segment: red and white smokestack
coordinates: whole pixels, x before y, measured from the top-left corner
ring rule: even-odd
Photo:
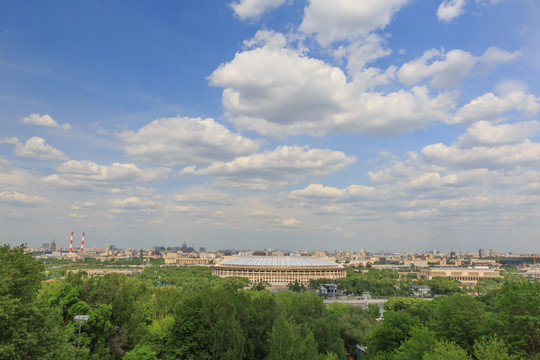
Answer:
[[[73,232],[71,232],[70,247],[69,251],[70,253],[72,252],[73,244]]]
[[[82,234],[81,252],[85,251],[84,250],[84,231]]]

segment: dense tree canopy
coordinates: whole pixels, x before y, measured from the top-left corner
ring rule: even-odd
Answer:
[[[432,281],[437,292],[446,294],[431,300],[403,297],[390,298],[384,306],[384,319],[378,323],[379,311],[338,303],[327,305],[314,292],[292,283],[291,291],[272,293],[265,289],[263,284],[250,284],[246,278],[219,278],[211,275],[210,269],[203,267],[171,267],[149,266],[140,274],[135,276],[114,274],[91,278],[84,272],[65,271],[65,278],[45,282],[43,264],[19,247],[2,246],[0,252],[0,359],[103,359],[107,360],[126,359],[344,359],[355,352],[357,343],[367,347],[369,359],[471,359],[484,360],[537,359],[540,325],[540,283],[514,279],[486,284],[486,294],[478,297],[468,296],[449,279]],[[415,278],[388,271],[371,269],[363,273],[352,273],[337,284],[345,291],[356,293],[370,292],[373,296],[408,295],[408,286]],[[74,316],[89,315],[88,321],[81,326],[80,347],[77,351],[78,329]],[[310,287],[316,287],[318,282],[312,282]]]

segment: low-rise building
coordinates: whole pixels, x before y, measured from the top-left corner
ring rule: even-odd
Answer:
[[[435,277],[447,277],[461,282],[465,284],[476,284],[479,279],[486,278],[497,278],[501,277],[498,269],[491,269],[486,267],[478,268],[433,268],[421,269],[418,278],[421,280],[431,280]]]

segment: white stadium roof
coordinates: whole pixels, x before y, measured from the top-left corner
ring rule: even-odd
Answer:
[[[222,262],[218,265],[241,266],[250,266],[289,267],[335,267],[340,265],[332,261],[326,259],[311,257],[280,256],[279,256],[242,256],[229,259]]]

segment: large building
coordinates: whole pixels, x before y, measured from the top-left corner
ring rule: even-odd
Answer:
[[[212,274],[221,277],[226,277],[235,276],[248,278],[252,282],[263,282],[277,285],[282,284],[287,284],[297,281],[301,283],[307,283],[311,279],[318,279],[322,278],[331,279],[346,277],[346,269],[342,266],[332,261],[326,259],[310,257],[278,256],[242,256],[226,260],[213,267]]]
[[[499,270],[495,269],[485,268],[430,268],[426,269],[421,269],[418,278],[421,280],[430,280],[434,277],[447,277],[461,282],[465,284],[476,284],[479,279],[484,278],[500,278]]]

